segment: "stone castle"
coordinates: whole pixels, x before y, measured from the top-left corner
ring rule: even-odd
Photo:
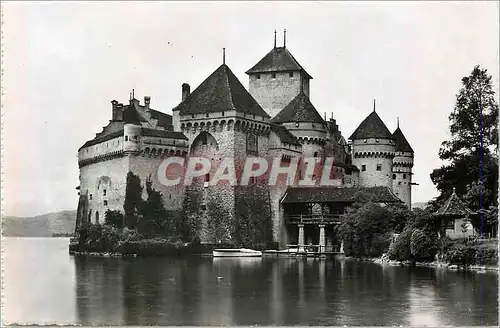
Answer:
[[[171,115],[152,109],[150,97],[145,97],[142,105],[132,93],[127,105],[112,100],[111,120],[95,138],[84,143],[78,151],[78,162],[80,170],[79,201],[77,225],[102,223],[107,209],[123,211],[127,174],[130,170],[144,181],[151,175],[154,188],[162,193],[166,209],[183,211],[188,219],[198,221],[198,236],[203,243],[236,242],[240,241],[229,227],[233,221],[243,225],[255,215],[267,216],[272,224],[272,240],[282,248],[289,244],[318,243],[322,245],[334,244],[332,232],[347,207],[354,202],[357,193],[361,191],[371,195],[373,200],[380,203],[403,203],[410,207],[414,153],[399,126],[392,134],[373,108],[346,142],[333,116],[327,120],[319,114],[309,97],[312,77],[294,57],[285,45],[277,48],[275,39],[274,48],[245,73],[250,77],[248,91],[224,62],[192,92],[186,82],[182,86],[182,99]],[[304,174],[310,174],[301,167],[297,176],[282,180],[272,187],[252,180],[252,186],[209,185],[212,171],[191,185],[165,186],[158,181],[157,173],[162,160],[172,156],[183,157],[202,156],[217,164],[229,157],[237,160],[252,156],[280,159],[285,167],[292,159],[317,158],[321,167],[329,156],[335,159],[330,173],[335,182],[333,186],[302,186],[297,183]],[[214,224],[219,224],[215,232],[209,226]]]

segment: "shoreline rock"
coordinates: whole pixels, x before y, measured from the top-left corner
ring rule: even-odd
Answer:
[[[438,261],[434,261],[432,262],[416,262],[414,266],[425,267],[430,267],[445,268],[452,271],[460,271],[464,270],[481,272],[488,271],[494,271],[499,272],[499,268],[495,266],[487,266],[473,265],[465,266],[450,264],[446,262]],[[403,261],[389,260],[385,253],[383,256],[378,258],[371,259],[372,262],[380,265],[397,266],[411,266],[411,261]]]

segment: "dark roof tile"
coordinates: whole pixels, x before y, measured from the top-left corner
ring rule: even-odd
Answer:
[[[305,93],[301,91],[300,93],[273,118],[270,122],[277,123],[302,122],[325,123],[321,116],[317,111],[311,102],[309,98]]]
[[[254,66],[245,73],[250,74],[270,72],[291,71],[302,71],[309,79],[313,79],[312,78],[285,47],[275,47],[266,55]]]
[[[460,217],[464,217],[472,213],[464,204],[459,198],[453,190],[452,194],[449,198],[440,209],[439,209],[433,214],[436,216]]]
[[[392,135],[384,123],[378,115],[374,110],[367,116],[350,137],[349,139],[354,140],[373,138],[384,139],[393,139]]]
[[[373,197],[371,201],[382,203],[401,203],[401,200],[396,196],[386,187],[356,188],[319,187],[289,187],[281,203],[287,203],[330,202],[340,202],[351,203],[355,202],[358,193],[366,193]]]
[[[297,139],[291,132],[287,130],[284,126],[275,124],[271,124],[271,131],[273,131],[279,138],[283,143],[291,145],[300,146],[301,146],[300,142]]]
[[[414,152],[404,135],[399,127],[393,132],[393,137],[396,143],[395,150],[397,152],[408,152],[412,153]]]
[[[166,138],[179,139],[188,140],[188,138],[181,132],[170,131],[164,130],[159,130],[148,128],[143,128],[145,127],[141,128],[141,134],[144,136],[159,137]]]
[[[231,110],[235,110],[241,113],[251,114],[268,118],[270,117],[244,87],[227,65],[223,64],[206,79],[181,103],[173,110],[179,110],[181,115],[201,114]]]

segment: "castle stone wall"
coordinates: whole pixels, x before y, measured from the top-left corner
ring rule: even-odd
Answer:
[[[99,212],[99,222],[103,223],[106,210],[120,210],[123,214],[123,203],[125,195],[126,183],[126,176],[129,169],[129,159],[126,155],[121,157],[107,160],[92,164],[87,165],[80,168],[80,194],[88,193],[89,197],[88,207],[91,219],[90,222],[96,224],[96,212]],[[107,206],[103,204],[106,199]],[[104,188],[106,191],[106,195],[104,195]],[[92,194],[92,199],[89,198]]]
[[[278,113],[299,94],[302,80],[299,71],[293,73],[293,77],[291,77],[289,72],[264,73],[256,74],[249,75],[249,92],[272,118]],[[308,87],[305,93],[309,94]],[[273,73],[276,76],[273,78]]]

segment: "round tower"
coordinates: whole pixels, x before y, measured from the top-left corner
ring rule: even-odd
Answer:
[[[141,136],[141,125],[139,115],[135,109],[132,103],[124,109],[124,119],[125,123],[124,128],[124,152],[139,152],[139,144]]]
[[[399,121],[398,126],[393,135],[394,139],[396,143],[395,148],[395,156],[393,160],[393,170],[392,174],[393,182],[393,193],[411,209],[411,199],[412,173],[414,154],[413,150],[399,127]]]
[[[359,170],[359,187],[388,187],[391,191],[393,186],[392,179],[392,172],[393,160],[395,152],[395,142],[392,135],[374,109],[372,113],[362,122],[350,137],[352,149],[352,162]]]

